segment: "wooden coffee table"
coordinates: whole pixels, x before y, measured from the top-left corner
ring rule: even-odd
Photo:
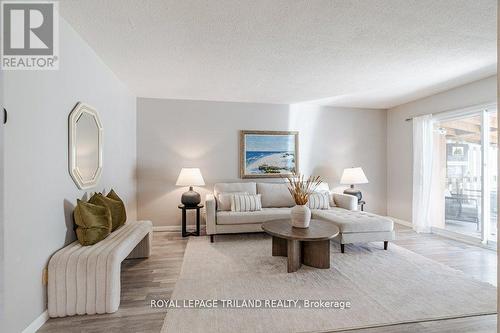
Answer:
[[[331,223],[324,221],[311,219],[309,228],[304,229],[292,227],[288,219],[264,222],[261,227],[264,231],[272,236],[272,256],[284,256],[288,257],[288,272],[296,272],[301,266],[301,264],[324,269],[330,268],[330,240],[339,234],[339,228]]]

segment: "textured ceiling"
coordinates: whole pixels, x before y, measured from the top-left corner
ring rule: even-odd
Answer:
[[[144,0],[60,0],[60,13],[90,45],[125,84],[140,97],[279,103],[295,103],[307,101],[328,105],[379,108],[387,108],[455,87],[496,73],[496,0],[313,0],[305,1],[283,0],[214,0],[208,1],[178,0],[174,1]]]

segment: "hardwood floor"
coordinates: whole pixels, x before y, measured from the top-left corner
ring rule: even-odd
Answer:
[[[448,266],[462,271],[467,275],[478,280],[497,285],[497,255],[496,251],[491,250],[457,241],[434,234],[417,234],[412,229],[396,224],[396,230],[397,234],[396,239],[393,243],[419,254]]]
[[[147,260],[136,259],[125,261],[122,265],[122,289],[120,309],[116,313],[102,315],[78,316],[50,319],[38,332],[121,332],[159,332],[165,316],[165,310],[150,308],[150,299],[169,299],[179,276],[187,240],[174,233],[159,232],[154,234],[153,243],[153,255]],[[397,225],[397,239],[394,243],[453,268],[457,269],[476,279],[496,285],[496,252],[486,249],[466,244],[436,235],[415,234],[411,229]],[[427,333],[442,332],[458,333],[481,332],[496,332],[496,315],[489,315],[455,319],[432,321],[357,330],[343,331],[364,333],[417,332]],[[345,251],[349,251],[348,244]]]

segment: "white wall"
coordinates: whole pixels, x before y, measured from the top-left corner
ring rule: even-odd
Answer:
[[[68,115],[78,101],[83,101],[95,107],[100,115],[104,130],[103,176],[95,190],[114,188],[127,204],[129,219],[136,219],[136,182],[135,177],[136,155],[136,99],[67,23],[61,18],[60,25],[60,69],[56,71],[5,71],[5,101],[9,114],[9,121],[5,129],[5,209],[6,328],[4,332],[20,332],[46,310],[46,287],[42,285],[42,269],[46,266],[51,255],[57,250],[75,239],[73,228],[72,212],[77,198],[82,198],[87,193],[77,189],[68,172]]]
[[[239,130],[300,130],[299,143],[300,169],[302,173],[319,175],[332,186],[337,186],[343,169],[352,166],[362,166],[371,183],[359,186],[367,202],[367,210],[381,214],[386,214],[386,110],[334,108],[310,106],[174,100],[138,98],[137,111],[138,200],[138,218],[152,220],[155,225],[180,225],[180,213],[177,208],[181,194],[187,189],[175,187],[175,182],[182,167],[200,167],[207,186],[197,189],[203,196],[212,190],[214,182],[239,181]]]
[[[497,79],[495,75],[451,90],[405,104],[388,110],[387,121],[387,215],[411,222],[412,210],[412,144],[412,122],[404,119],[413,116],[446,111],[496,101]]]

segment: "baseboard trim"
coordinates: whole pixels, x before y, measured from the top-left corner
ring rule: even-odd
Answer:
[[[23,333],[35,333],[49,318],[48,311],[46,310],[38,317],[27,327],[21,332]]]
[[[387,217],[392,219],[395,223],[412,228],[413,226],[411,222],[399,219],[393,217],[387,216]]]
[[[175,225],[177,226],[153,226],[153,231],[156,232],[181,232],[181,226],[179,225]],[[188,230],[195,228],[195,226],[193,225],[189,225],[187,226]],[[199,229],[203,229],[207,226],[205,224],[201,224]]]

